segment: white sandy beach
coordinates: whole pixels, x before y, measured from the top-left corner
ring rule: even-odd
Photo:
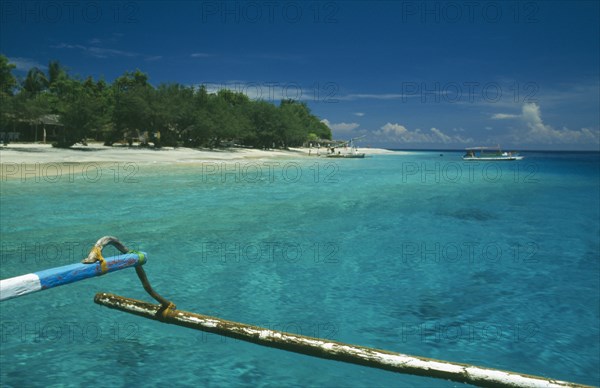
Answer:
[[[99,163],[130,162],[142,165],[147,164],[194,164],[213,161],[233,162],[243,160],[314,158],[318,157],[316,148],[293,148],[289,150],[265,150],[241,148],[233,148],[222,150],[194,149],[181,147],[177,148],[166,147],[161,149],[144,148],[117,146],[111,147],[105,146],[100,143],[90,143],[86,146],[75,146],[70,149],[55,148],[48,144],[26,143],[11,143],[7,146],[0,146],[0,163],[4,166],[0,171],[0,176],[4,176],[8,165],[21,164],[27,165],[57,163],[77,164],[82,163]],[[400,152],[374,148],[359,148],[357,151],[369,155],[397,154]],[[320,156],[326,154],[326,148],[322,147],[319,151]]]
[[[161,163],[194,163],[217,160],[221,161],[264,158],[287,158],[308,157],[310,152],[311,157],[315,157],[317,149],[299,148],[293,148],[289,150],[265,150],[241,148],[232,148],[224,150],[205,150],[180,147],[176,148],[165,147],[157,150],[150,148],[109,147],[98,143],[91,143],[87,146],[75,146],[70,149],[55,148],[48,144],[24,143],[11,143],[7,146],[0,146],[0,163],[23,163],[27,164],[42,163],[132,162],[144,164]],[[399,152],[373,148],[359,148],[359,152],[369,155],[380,154],[391,154]],[[326,150],[323,146],[320,150],[321,155],[326,154]]]

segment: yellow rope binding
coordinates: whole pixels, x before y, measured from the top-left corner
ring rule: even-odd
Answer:
[[[163,319],[171,318],[175,315],[176,305],[173,303],[169,301],[168,305],[167,306],[161,305],[161,307],[158,312]]]
[[[91,251],[91,253],[94,253],[98,261],[100,261],[100,266],[102,274],[104,274],[108,272],[108,267],[106,262],[103,256],[102,255],[102,248],[98,246],[94,246]]]

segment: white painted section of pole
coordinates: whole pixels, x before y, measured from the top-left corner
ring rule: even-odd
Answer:
[[[0,301],[9,299],[39,291],[42,289],[40,278],[34,272],[29,274],[23,275],[7,279],[0,280]]]

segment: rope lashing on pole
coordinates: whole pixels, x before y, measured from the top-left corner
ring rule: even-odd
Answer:
[[[98,240],[86,258],[82,260],[82,263],[87,264],[91,264],[99,261],[103,274],[107,271],[105,259],[102,255],[102,251],[105,246],[109,244],[113,245],[116,248],[122,253],[126,253],[130,251],[114,237],[110,236],[105,236]]]

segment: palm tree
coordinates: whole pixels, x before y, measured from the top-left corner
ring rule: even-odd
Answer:
[[[44,73],[37,67],[34,67],[29,70],[25,79],[23,82],[23,89],[28,92],[34,94],[38,93],[44,90],[48,87],[48,81]]]
[[[17,85],[16,78],[12,75],[12,70],[16,68],[15,64],[9,63],[8,58],[0,54],[0,92],[8,96],[12,96],[14,90]]]
[[[48,86],[51,86],[56,83],[57,80],[64,74],[66,74],[64,69],[61,65],[59,61],[55,60],[54,61],[50,61],[48,67]]]

